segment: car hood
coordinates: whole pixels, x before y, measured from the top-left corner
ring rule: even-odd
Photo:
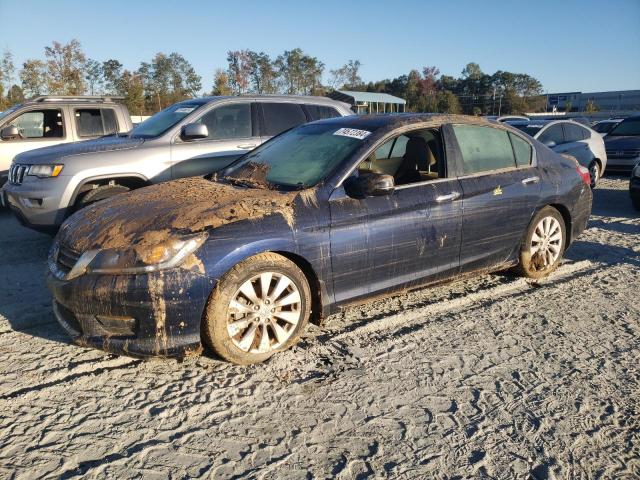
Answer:
[[[65,143],[57,145],[35,149],[20,154],[15,157],[15,162],[20,163],[35,164],[50,163],[69,156],[75,155],[125,150],[137,147],[144,143],[144,139],[135,139],[127,137],[113,136],[102,137],[102,138],[70,143]]]
[[[308,194],[301,192],[280,192],[266,189],[238,187],[208,180],[201,177],[192,177],[147,187],[99,202],[72,215],[62,226],[57,237],[58,242],[78,252],[94,249],[157,245],[175,234],[185,234],[203,231],[230,223],[250,219],[256,219],[271,215],[280,215],[284,226],[293,226],[293,202],[297,196]]]
[[[623,149],[640,148],[640,136],[611,136],[607,135],[607,136],[603,138],[607,150]]]

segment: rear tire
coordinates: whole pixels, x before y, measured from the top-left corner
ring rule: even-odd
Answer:
[[[287,349],[296,343],[305,328],[311,313],[312,298],[308,282],[303,272],[292,262],[283,256],[273,253],[263,253],[247,259],[237,264],[222,277],[210,297],[203,321],[202,332],[204,343],[222,358],[230,362],[241,365],[263,362],[277,352]]]
[[[540,210],[533,218],[526,232],[519,254],[519,264],[515,269],[518,274],[525,277],[535,279],[546,277],[561,264],[566,243],[566,230],[564,220],[560,213],[553,207],[547,206]]]
[[[120,185],[104,185],[93,189],[84,194],[76,203],[77,210],[81,209],[89,205],[116,195],[130,191],[130,188]]]

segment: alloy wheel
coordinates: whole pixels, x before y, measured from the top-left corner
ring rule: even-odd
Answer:
[[[281,273],[267,271],[259,274],[244,282],[233,296],[228,309],[227,332],[234,345],[241,350],[248,353],[265,353],[278,349],[290,339],[302,317],[302,299],[299,291],[292,279]]]
[[[546,216],[539,221],[535,228],[531,239],[530,252],[533,267],[537,270],[543,270],[552,266],[558,259],[560,255],[563,242],[561,225],[557,219],[552,216]]]

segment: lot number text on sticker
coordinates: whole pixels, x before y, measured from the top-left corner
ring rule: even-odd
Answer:
[[[337,135],[363,140],[372,133],[369,131],[364,130],[349,128],[341,128],[332,134]]]

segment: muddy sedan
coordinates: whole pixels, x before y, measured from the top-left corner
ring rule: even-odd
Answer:
[[[507,125],[461,116],[423,115],[394,115],[337,118],[308,124],[286,132],[249,153],[216,176],[184,179],[145,188],[100,202],[71,216],[62,226],[50,252],[48,283],[54,297],[54,311],[59,321],[78,344],[139,356],[182,356],[202,351],[203,344],[225,359],[240,364],[259,362],[296,343],[309,321],[317,322],[346,304],[472,274],[512,268],[526,277],[540,278],[557,268],[567,247],[584,230],[591,208],[590,173],[572,158],[559,155]]]

